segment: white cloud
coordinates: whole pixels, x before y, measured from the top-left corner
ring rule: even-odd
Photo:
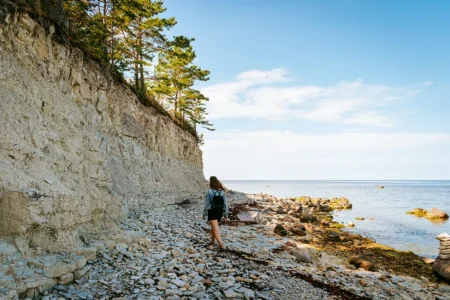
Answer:
[[[243,118],[273,120],[286,120],[298,118],[313,121],[380,126],[392,126],[395,122],[391,107],[404,101],[421,91],[415,86],[403,87],[393,87],[385,85],[366,84],[361,78],[351,82],[343,82],[330,86],[308,86],[292,85],[287,87],[278,84],[291,81],[285,69],[276,69],[268,71],[253,70],[241,73],[232,81],[213,85],[203,88],[202,92],[211,99],[208,105],[209,117],[213,119],[226,118]],[[426,82],[421,86],[428,86],[433,82]]]
[[[205,172],[207,176],[216,175],[226,179],[382,179],[450,179],[450,134],[428,133],[381,133],[353,131],[331,134],[299,134],[288,131],[234,131],[232,132],[215,132],[207,133],[207,143],[203,148],[204,152]]]

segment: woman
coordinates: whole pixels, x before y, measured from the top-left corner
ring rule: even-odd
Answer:
[[[216,239],[217,240],[220,248],[224,248],[220,233],[219,227],[219,223],[223,216],[225,221],[228,216],[228,208],[225,195],[226,189],[219,180],[214,176],[210,176],[210,189],[206,193],[205,197],[203,215],[203,219],[207,218],[210,223],[211,227],[211,241],[210,245],[214,245]]]

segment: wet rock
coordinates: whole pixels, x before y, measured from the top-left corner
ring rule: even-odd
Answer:
[[[365,220],[365,218],[361,217],[356,217],[355,220],[359,220],[360,221]]]
[[[306,234],[304,230],[303,231],[302,227],[296,226],[297,227],[293,227],[291,231],[292,232],[296,235],[299,236],[305,236]]]
[[[288,231],[282,226],[284,225],[278,224],[275,226],[274,233],[280,236],[286,236],[288,235]]]
[[[375,266],[374,265],[367,257],[363,256],[354,256],[350,258],[350,263],[358,268],[362,268],[368,271],[373,271],[375,270]]]
[[[406,214],[412,214],[418,216],[424,216],[426,215],[428,211],[426,209],[420,208],[416,208],[406,212]]]
[[[352,222],[348,222],[348,227],[355,227],[355,224]]]
[[[441,210],[436,208],[432,208],[426,215],[426,218],[432,219],[436,218],[443,219],[448,219],[449,217],[449,215],[445,212]]]
[[[331,242],[340,242],[340,234],[336,232],[332,231],[328,231],[326,237],[326,241]]]
[[[291,256],[292,254],[295,258],[297,262],[302,263],[311,263],[312,261],[311,257],[309,254],[309,253],[302,249],[296,249],[292,251]]]
[[[319,209],[319,210],[323,212],[327,212],[331,211],[331,207],[328,205],[321,205]]]

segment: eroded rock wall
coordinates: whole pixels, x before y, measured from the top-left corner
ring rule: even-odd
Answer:
[[[112,81],[105,70],[97,64],[85,58],[80,50],[55,42],[50,33],[27,15],[15,16],[9,15],[4,25],[0,25],[0,236],[12,239],[24,250],[30,246],[48,250],[64,250],[80,244],[82,239],[88,235],[114,230],[127,211],[142,206],[162,206],[197,195],[205,183],[202,168],[202,154],[194,138],[151,107],[144,107],[127,87]]]

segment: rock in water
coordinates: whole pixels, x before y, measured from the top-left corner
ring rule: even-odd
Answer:
[[[375,266],[374,265],[367,257],[363,256],[354,256],[350,258],[350,263],[358,268],[362,268],[368,271],[373,271],[375,270]]]
[[[432,269],[434,274],[437,278],[442,279],[449,283],[450,283],[450,260],[446,260],[439,258],[437,258],[433,265]]]
[[[312,260],[309,254],[304,250],[300,249],[293,250],[291,254],[295,257],[297,262],[302,263],[311,263],[312,261]]]
[[[433,218],[448,219],[449,217],[449,215],[445,212],[439,209],[435,208],[431,208],[431,209],[428,213],[426,217],[429,218]]]
[[[287,230],[280,224],[276,225],[276,226],[274,230],[274,233],[281,236],[287,236],[288,234]]]
[[[418,216],[425,216],[427,214],[427,210],[426,210],[422,208],[416,208],[414,209],[405,213],[410,214],[412,214]]]

